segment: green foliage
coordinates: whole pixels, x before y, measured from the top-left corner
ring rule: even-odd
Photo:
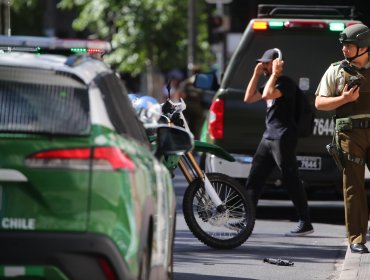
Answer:
[[[44,5],[43,1],[48,1],[46,0],[10,0],[11,7],[11,34],[16,35],[43,35],[43,28],[41,19],[43,18],[43,9]]]
[[[188,0],[64,0],[60,0],[58,7],[64,9],[73,9],[78,12],[78,16],[73,23],[73,29],[80,31],[87,31],[91,37],[112,41],[113,52],[107,57],[107,61],[116,67],[119,71],[128,72],[134,75],[142,72],[149,61],[163,71],[175,68],[186,69],[188,44]],[[42,35],[42,21],[35,21],[35,18],[41,19],[46,0],[12,0],[12,33],[19,35]],[[197,24],[196,63],[208,65],[213,63],[213,58],[208,41],[207,18],[205,1],[197,1]],[[30,13],[34,16],[24,16]]]
[[[37,7],[38,7],[41,1],[35,0],[12,0],[10,1],[12,10],[16,12],[17,14],[20,10],[25,9],[33,9]]]
[[[181,68],[186,69],[188,40],[187,30],[188,26],[188,1],[180,0],[69,0],[60,0],[59,7],[66,9],[76,9],[80,12],[78,18],[74,21],[73,26],[77,31],[87,30],[94,37],[106,40],[112,40],[113,52],[108,56],[107,61],[123,72],[138,74],[143,71],[148,60],[154,65],[165,71],[172,68]],[[210,63],[212,57],[207,39],[207,28],[206,5],[204,1],[197,1],[198,19],[197,57],[200,63]]]

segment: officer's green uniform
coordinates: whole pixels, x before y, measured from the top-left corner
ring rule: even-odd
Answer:
[[[350,244],[359,243],[366,243],[366,235],[368,223],[368,215],[367,196],[365,192],[364,182],[365,162],[369,167],[370,161],[370,61],[366,66],[358,71],[364,76],[361,83],[359,99],[336,108],[336,128],[337,142],[343,151],[344,155],[343,184],[345,211],[345,217],[348,240]],[[325,96],[336,96],[340,95],[345,85],[349,80],[349,74],[340,67],[340,63],[334,63],[326,71],[316,91],[316,95]]]

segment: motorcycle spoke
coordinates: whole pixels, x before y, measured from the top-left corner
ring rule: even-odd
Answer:
[[[242,244],[250,235],[254,226],[254,210],[251,201],[243,187],[234,180],[226,175],[219,173],[207,173],[207,176],[220,199],[223,207],[216,207],[208,194],[206,193],[203,180],[199,178],[191,182],[184,195],[183,204],[184,217],[189,228],[198,239],[210,247],[228,249],[234,248]]]
[[[221,182],[212,182],[216,192],[225,206],[226,206],[226,211],[222,213],[217,212],[216,207],[206,193],[203,186],[200,186],[194,197],[193,204],[193,212],[199,214],[195,216],[201,228],[214,238],[221,239],[228,239],[233,237],[239,233],[224,226],[228,223],[236,222],[245,218],[244,214],[246,210],[243,204],[243,200],[239,198],[238,193],[234,190]]]

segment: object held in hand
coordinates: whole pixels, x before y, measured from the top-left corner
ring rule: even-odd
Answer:
[[[351,88],[360,86],[361,82],[361,79],[359,77],[353,76],[352,76],[349,81],[348,84],[348,89],[352,89]]]

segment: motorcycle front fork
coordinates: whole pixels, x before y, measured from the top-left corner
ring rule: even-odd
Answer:
[[[210,182],[206,174],[201,169],[196,160],[194,156],[191,152],[187,152],[180,158],[179,163],[180,168],[186,179],[189,184],[196,178],[201,178],[204,183],[206,193],[208,194],[212,201],[215,205],[217,210],[221,212],[224,210],[224,206],[222,202],[214,188]]]

